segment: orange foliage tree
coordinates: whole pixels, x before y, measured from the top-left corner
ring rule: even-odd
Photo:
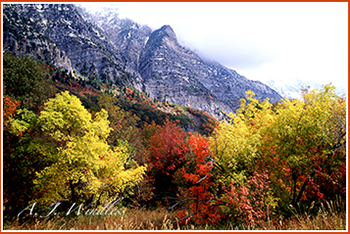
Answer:
[[[189,145],[188,160],[186,165],[181,170],[181,174],[185,180],[186,184],[183,189],[181,196],[179,196],[180,200],[177,204],[181,204],[182,208],[178,213],[181,222],[193,221],[198,224],[211,223],[216,223],[225,216],[220,214],[219,204],[221,204],[217,198],[214,188],[214,179],[212,173],[214,166],[214,161],[210,156],[209,143],[204,137],[192,134],[188,140]]]

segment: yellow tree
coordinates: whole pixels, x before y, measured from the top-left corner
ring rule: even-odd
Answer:
[[[345,152],[346,134],[346,101],[336,95],[333,87],[326,85],[321,90],[305,91],[302,99],[290,100],[286,98],[275,105],[270,104],[267,100],[261,102],[253,98],[254,92],[247,91],[247,100],[242,100],[242,104],[236,114],[231,114],[229,121],[221,123],[216,136],[211,139],[212,150],[215,154],[218,180],[222,185],[226,186],[231,183],[240,184],[248,183],[248,176],[253,175],[256,171],[262,173],[268,172],[271,183],[269,194],[274,193],[281,207],[286,207],[290,204],[294,205],[301,201],[309,199],[330,199],[332,195],[326,188],[332,187],[334,192],[336,187],[344,190],[345,183],[339,173],[344,173],[337,169],[344,167],[346,156]],[[267,196],[265,201],[271,205],[275,204],[271,196]],[[314,194],[313,198],[306,195]]]
[[[114,148],[109,145],[106,140],[111,130],[109,126],[108,116],[107,112],[103,109],[92,118],[91,114],[83,107],[79,99],[66,91],[56,95],[56,97],[48,101],[36,121],[38,126],[40,126],[46,141],[34,141],[30,147],[41,153],[42,160],[46,161],[48,165],[41,171],[37,172],[37,177],[34,182],[36,191],[39,196],[33,200],[39,205],[48,205],[56,201],[87,202],[95,202],[96,205],[104,203],[119,196],[127,186],[133,185],[141,181],[145,172],[145,166],[139,166],[131,159],[132,151],[127,142],[121,142]]]

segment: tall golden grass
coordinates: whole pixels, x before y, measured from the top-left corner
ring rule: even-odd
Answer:
[[[204,225],[200,226],[192,224],[180,224],[176,222],[176,213],[168,211],[160,208],[155,210],[143,209],[128,209],[123,215],[117,216],[77,216],[68,218],[64,216],[60,217],[55,217],[43,219],[38,218],[30,220],[24,223],[20,223],[19,220],[4,223],[4,230],[346,230],[346,213],[345,208],[340,208],[335,203],[327,203],[321,207],[316,215],[312,215],[307,212],[301,212],[296,208],[292,208],[294,214],[291,218],[284,220],[271,217],[263,224],[259,226],[248,227],[243,225],[235,226],[229,222],[224,222],[215,226],[209,225]]]

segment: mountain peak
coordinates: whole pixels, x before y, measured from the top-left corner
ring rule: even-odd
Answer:
[[[162,26],[160,29],[154,31],[154,34],[158,36],[164,37],[168,37],[176,41],[177,41],[177,38],[175,33],[171,26],[167,25]]]

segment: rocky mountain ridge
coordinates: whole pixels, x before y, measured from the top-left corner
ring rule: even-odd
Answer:
[[[115,84],[121,86],[130,85],[141,91],[146,92],[150,97],[202,110],[219,119],[223,117],[225,112],[234,112],[239,106],[238,101],[245,96],[245,91],[250,90],[254,91],[257,98],[261,100],[268,98],[273,102],[278,101],[281,97],[278,93],[263,83],[247,79],[236,72],[217,63],[205,61],[195,53],[180,45],[173,29],[168,25],[153,31],[147,26],[139,24],[127,19],[119,19],[117,12],[108,12],[104,14],[97,13],[93,15],[74,5],[68,4],[4,4],[3,13],[3,49],[17,55],[29,55],[65,69],[79,79],[90,79],[98,84],[103,83]]]

